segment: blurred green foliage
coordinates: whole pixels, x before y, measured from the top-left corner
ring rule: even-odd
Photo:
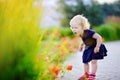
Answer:
[[[103,24],[103,16],[102,12],[101,7],[97,2],[98,1],[92,0],[92,4],[90,5],[84,5],[83,1],[81,0],[70,0],[72,1],[64,0],[59,0],[59,10],[62,14],[63,16],[60,21],[61,21],[62,26],[64,27],[68,27],[70,19],[74,16],[78,14],[82,14],[86,17],[87,17],[91,24],[92,25],[96,26],[101,24],[102,22]],[[67,4],[70,3],[72,4]]]
[[[120,16],[120,0],[117,0],[113,3],[109,4],[105,3],[102,5],[101,4],[102,11],[104,15],[104,17],[111,16],[112,15],[116,16]]]
[[[93,26],[95,27],[91,29],[93,29],[97,32],[103,37],[105,37],[103,38],[107,41],[119,40],[120,38],[120,34],[119,36],[120,32],[120,27],[119,23],[115,23],[114,21],[114,23],[110,22],[103,24],[99,26]],[[50,38],[54,40],[58,40],[58,42],[61,38],[65,37],[74,38],[75,36],[69,27],[60,27],[58,28],[53,28],[47,29],[47,30],[42,39],[42,40],[46,40],[50,39]],[[55,36],[50,36],[53,35]]]
[[[34,5],[34,0],[28,0],[30,1],[22,0],[0,0],[0,80],[31,80],[35,78],[35,75],[36,77],[38,73],[34,69],[34,60],[38,47],[38,39],[40,34],[40,30],[39,25],[41,15],[42,9],[37,7],[41,7],[40,6]]]
[[[65,28],[61,27],[56,27],[52,28],[48,28],[50,29],[42,28],[44,29],[40,32],[44,34],[44,37],[43,35],[42,40],[57,40],[57,41],[64,37],[68,37],[72,38],[75,37],[75,36],[69,27],[63,27]]]
[[[60,37],[65,37],[69,35],[69,37],[74,38],[72,37],[76,37],[75,36],[72,31],[69,27],[64,27],[66,28],[61,28],[59,29],[60,35]]]
[[[69,27],[69,22],[72,17],[78,14],[83,14],[87,19],[88,17],[89,23],[90,21],[91,26],[98,26],[104,23],[104,19],[108,16],[114,15],[116,16],[120,16],[120,0],[117,0],[116,2],[109,4],[105,3],[107,4],[100,4],[96,1],[98,0],[90,0],[92,1],[90,5],[84,5],[83,1],[81,0],[59,0],[58,2],[59,6],[59,10],[58,8],[59,12],[62,14],[62,18],[61,16],[60,21],[62,25],[62,27]]]
[[[117,23],[108,23],[104,24],[96,28],[93,29],[100,34],[105,40],[106,41],[120,40],[120,25]]]

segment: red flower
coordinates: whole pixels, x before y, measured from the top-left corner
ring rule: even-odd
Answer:
[[[72,65],[69,65],[65,68],[68,70],[72,70],[73,65],[72,67]]]
[[[54,66],[53,68],[53,72],[57,75],[58,75],[61,69],[57,66]]]
[[[50,68],[48,68],[49,73],[50,72],[52,72],[56,75],[58,75],[61,69],[62,68],[57,67],[59,66],[54,66]]]

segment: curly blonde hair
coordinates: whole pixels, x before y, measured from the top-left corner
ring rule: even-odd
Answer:
[[[87,18],[82,15],[77,15],[73,17],[70,21],[70,25],[72,26],[73,24],[77,24],[82,26],[83,28],[83,30],[91,28],[90,27],[90,25]]]

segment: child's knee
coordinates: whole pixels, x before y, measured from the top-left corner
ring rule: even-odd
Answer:
[[[84,65],[89,65],[89,63],[84,63]]]
[[[92,60],[91,63],[93,64],[97,64],[97,60]]]

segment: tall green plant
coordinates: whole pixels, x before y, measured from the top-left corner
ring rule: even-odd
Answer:
[[[39,30],[40,17],[42,10],[39,5],[34,5],[34,1],[36,0],[28,0],[30,1],[22,0],[0,0],[0,80],[31,80],[35,78],[35,75],[37,75],[37,71],[36,73],[33,68],[34,67],[33,62],[36,51],[38,47],[38,42],[39,34],[40,28]]]

